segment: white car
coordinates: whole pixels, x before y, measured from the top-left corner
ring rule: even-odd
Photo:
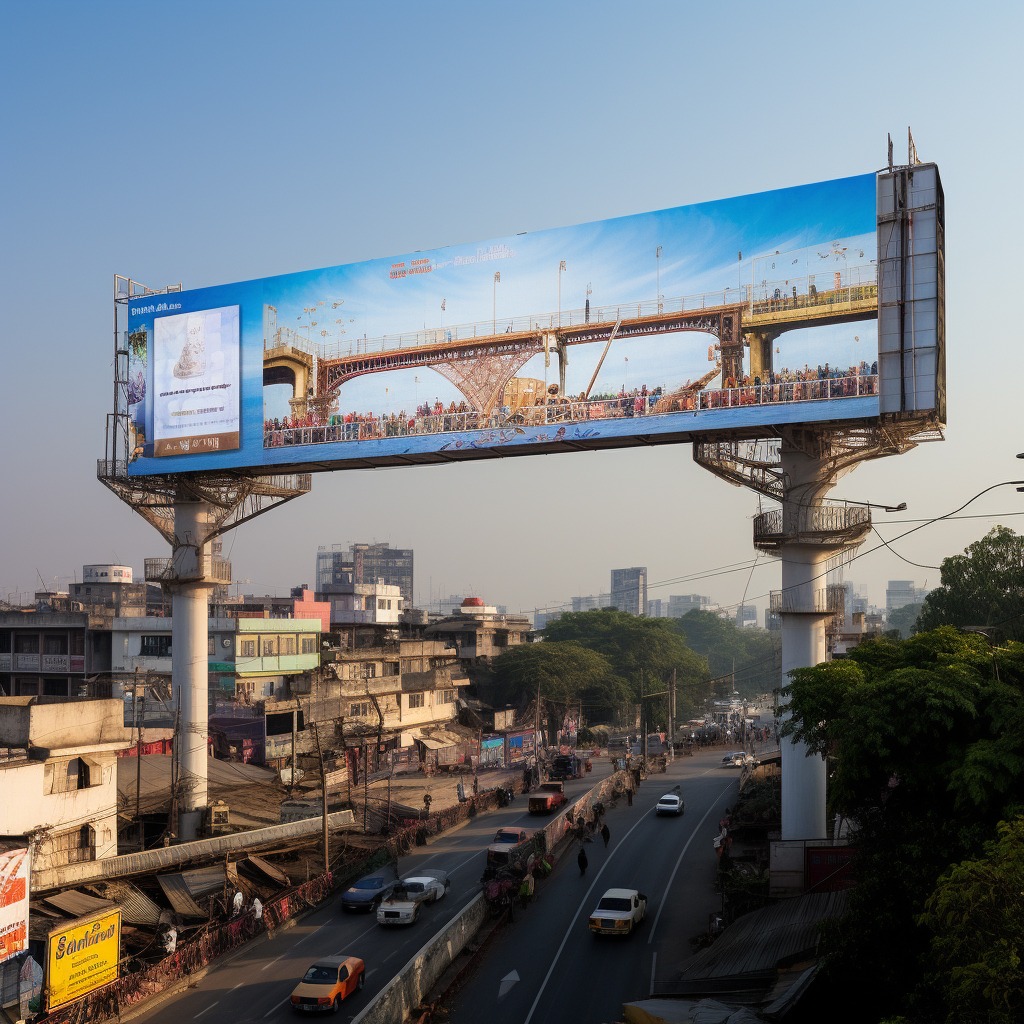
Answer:
[[[743,751],[737,751],[725,755],[722,759],[721,765],[724,767],[743,767],[755,765],[759,762],[752,755]]]
[[[646,896],[634,889],[614,888],[606,891],[595,909],[589,917],[589,930],[595,935],[629,935],[643,920],[646,914],[647,900]]]
[[[444,896],[451,884],[446,870],[430,870],[404,875],[395,887],[390,896],[379,904],[377,912],[377,923],[384,925],[394,925],[411,924],[417,920],[422,905],[436,902]]]
[[[685,805],[681,796],[677,793],[672,793],[664,794],[658,801],[656,807],[656,815],[671,815],[678,816],[683,814]]]

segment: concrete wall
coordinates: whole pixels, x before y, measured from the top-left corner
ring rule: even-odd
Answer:
[[[66,748],[80,748],[122,741],[126,744],[131,741],[131,733],[123,727],[123,705],[120,700],[114,699],[31,704],[27,706],[17,703],[18,698],[0,699],[0,746],[21,747],[31,746],[50,751]]]
[[[413,1010],[425,1000],[434,985],[479,929],[489,911],[481,892],[467,906],[459,916],[421,948],[373,1002],[354,1018],[353,1024],[393,1024],[407,1019]]]

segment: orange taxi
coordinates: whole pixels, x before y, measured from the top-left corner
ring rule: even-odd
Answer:
[[[300,982],[293,991],[290,998],[292,1009],[298,1012],[332,1012],[337,1013],[343,1000],[358,989],[362,989],[365,982],[365,965],[362,959],[351,956],[321,958],[308,968]]]

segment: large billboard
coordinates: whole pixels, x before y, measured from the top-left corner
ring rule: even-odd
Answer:
[[[46,1001],[48,1012],[68,1004],[117,979],[119,974],[121,917],[120,908],[76,919],[49,932],[47,940]]]
[[[240,469],[260,472],[350,468],[691,440],[723,431],[762,437],[789,423],[867,421],[879,418],[878,270],[875,173],[557,229],[282,276],[128,301],[130,475]]]
[[[27,848],[0,852],[0,963],[28,949],[29,881],[29,871],[30,857]]]

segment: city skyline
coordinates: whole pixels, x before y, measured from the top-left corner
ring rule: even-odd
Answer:
[[[1024,449],[1012,386],[1022,361],[993,296],[1015,293],[1015,224],[1023,220],[1020,190],[1002,189],[997,217],[979,183],[981,140],[998,139],[998,175],[1022,162],[1022,129],[990,97],[1015,94],[1012,43],[1024,14],[1011,8],[994,39],[980,20],[955,28],[937,23],[930,6],[871,3],[840,34],[808,4],[784,18],[747,17],[742,6],[688,10],[651,2],[648,17],[614,5],[526,6],[517,20],[467,4],[406,10],[398,29],[384,10],[307,5],[307,16],[284,18],[278,5],[254,2],[244,9],[185,3],[188,17],[168,20],[163,6],[115,1],[101,20],[87,5],[21,5],[8,12],[11,51],[0,80],[21,99],[4,110],[0,177],[10,198],[2,209],[5,369],[2,397],[9,438],[1,461],[8,499],[0,508],[0,599],[28,594],[91,563],[141,564],[169,553],[161,537],[96,481],[113,384],[112,277],[124,273],[153,286],[202,287],[548,229],[871,172],[885,165],[887,132],[902,162],[910,124],[921,156],[939,165],[947,198],[947,439],[864,465],[838,483],[831,497],[907,509],[874,512],[876,529],[844,571],[882,604],[887,580],[906,579],[936,587],[941,563],[1001,523],[1016,530],[1022,497],[1002,483],[1022,476],[1015,454]],[[315,476],[311,493],[222,537],[225,556],[250,589],[284,595],[309,572],[309,540],[392,538],[417,552],[417,595],[463,591],[527,612],[605,591],[610,566],[647,565],[651,597],[701,591],[723,606],[764,603],[779,583],[779,563],[754,552],[750,521],[762,508],[756,494],[726,485],[695,465],[688,444],[665,447]],[[963,73],[893,77],[876,35],[881,23],[939,54],[955,46]],[[564,304],[601,299],[600,286],[571,261],[560,277]],[[495,38],[550,70],[543,80],[505,72]],[[694,46],[679,60],[679,39],[728,40],[733,68],[725,73],[718,46]],[[471,311],[487,319],[514,283],[503,278]],[[302,75],[276,61],[252,62],[271,42],[276,53],[301,54]],[[616,75],[592,57],[600,38],[616,39]],[[664,275],[670,254],[651,251],[644,275]],[[97,60],[105,52],[146,61],[145,75],[127,75],[128,59]],[[741,288],[753,253],[742,253],[729,284]],[[422,308],[412,326],[434,325],[442,310]],[[559,281],[556,262],[546,286],[554,309]],[[338,99],[357,87],[360,99],[338,114]],[[387,88],[378,88],[384,55],[394,72]],[[620,356],[617,376],[639,383]],[[444,322],[460,318],[454,292]],[[439,62],[457,39],[458,62]]]

